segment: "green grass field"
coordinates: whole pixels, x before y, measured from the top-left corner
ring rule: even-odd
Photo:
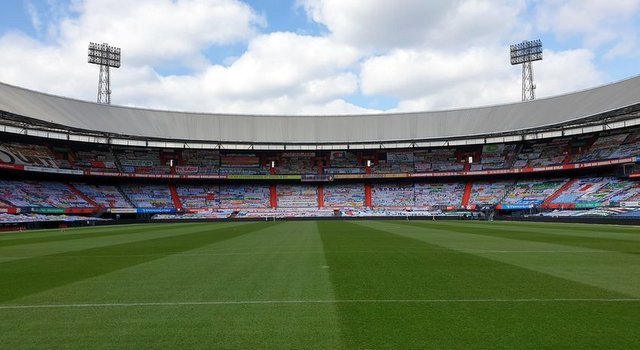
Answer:
[[[41,231],[0,235],[0,349],[41,348],[125,348],[346,349],[465,348],[506,349],[640,349],[640,227],[492,222],[312,221],[307,222],[158,224],[71,229],[65,232]]]

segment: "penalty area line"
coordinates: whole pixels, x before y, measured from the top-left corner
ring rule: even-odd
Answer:
[[[524,298],[522,299],[373,299],[369,300],[365,299],[359,300],[255,300],[233,301],[195,301],[173,302],[145,302],[123,303],[93,303],[59,304],[0,305],[0,310],[21,309],[69,308],[113,308],[136,307],[161,307],[184,306],[249,305],[267,305],[308,304],[406,304],[412,303],[417,304],[473,303],[551,303],[574,302],[602,302],[606,303],[627,302],[640,302],[640,298]]]

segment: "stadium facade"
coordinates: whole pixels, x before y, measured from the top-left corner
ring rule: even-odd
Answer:
[[[568,208],[575,214],[640,216],[640,189],[637,166],[640,149],[640,76],[597,88],[529,102],[447,111],[364,115],[311,116],[239,115],[174,112],[105,105],[55,96],[0,83],[0,210],[6,223],[28,213],[42,221],[44,214],[78,214],[80,218],[113,218],[120,215],[221,218],[240,217],[370,215],[445,215],[463,210],[541,213]]]

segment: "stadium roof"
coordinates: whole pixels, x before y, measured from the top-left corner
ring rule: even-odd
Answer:
[[[306,145],[354,144],[428,141],[504,135],[576,125],[622,116],[628,118],[631,112],[638,119],[637,112],[640,108],[640,76],[588,90],[528,102],[464,109],[427,112],[326,116],[291,116],[214,114],[153,110],[100,104],[50,95],[0,83],[0,111],[3,119],[69,131],[91,133],[137,139],[160,140],[179,142],[192,141],[211,143]]]

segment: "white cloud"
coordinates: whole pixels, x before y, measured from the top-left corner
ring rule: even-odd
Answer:
[[[610,0],[606,1],[596,0],[539,0],[536,4],[536,19],[538,28],[542,31],[553,33],[561,39],[579,38],[585,46],[591,49],[595,49],[605,46],[614,46],[613,50],[604,55],[616,55],[628,53],[636,49],[635,36],[639,29],[640,0]],[[620,45],[623,41],[629,46],[626,50],[622,50]]]
[[[36,31],[40,31],[41,29],[42,23],[37,9],[33,2],[29,0],[24,1],[24,6],[31,21],[31,23],[33,27]]]
[[[594,53],[586,49],[578,49],[576,50],[561,51],[545,50],[544,60],[539,62],[534,63],[534,70],[536,83],[537,87],[536,92],[538,97],[545,97],[582,90],[586,88],[597,86],[605,83],[605,78],[602,73],[597,68],[593,62],[594,58]]]
[[[364,94],[393,96],[401,101],[395,110],[408,111],[446,109],[514,102],[519,101],[521,94],[521,71],[519,66],[510,66],[503,47],[473,49],[457,54],[450,54],[434,51],[397,50],[386,56],[372,58],[364,63],[362,71],[362,90]],[[566,51],[557,53],[547,49],[544,61],[534,62],[534,76],[538,87],[536,91],[538,97],[550,96],[600,84],[603,80],[593,63],[593,54],[587,50]]]
[[[141,84],[131,83],[150,93],[135,99],[134,105],[156,105],[171,101],[173,108],[226,112],[241,112],[240,107],[252,112],[258,112],[271,102],[273,107],[267,108],[263,112],[303,113],[310,110],[318,110],[324,105],[339,107],[335,112],[343,112],[346,108],[344,104],[335,104],[338,97],[358,92],[357,75],[346,71],[361,57],[359,51],[348,46],[336,44],[326,38],[278,32],[255,37],[249,44],[247,51],[229,66],[213,65],[201,73],[191,76],[147,77],[153,79],[149,85],[148,79],[143,79]],[[134,99],[136,94],[135,88],[128,99]],[[351,111],[363,110],[352,105]]]
[[[298,0],[299,4],[304,8],[311,19],[326,26],[337,40],[356,46],[380,50],[395,48],[403,48],[433,46],[456,49],[474,44],[494,43],[506,36],[517,36],[526,29],[516,26],[519,16],[524,8],[524,0],[476,0],[430,1],[401,0],[396,1],[378,0]]]
[[[80,15],[76,17],[69,17],[60,22],[60,43],[78,43],[85,46],[90,41],[109,43],[123,48],[123,61],[131,65],[155,64],[178,59],[190,59],[201,54],[202,49],[214,45],[228,44],[247,40],[256,34],[255,27],[264,24],[264,18],[260,17],[247,5],[237,0],[181,0],[177,1],[165,0],[88,0],[77,3],[74,9]]]

